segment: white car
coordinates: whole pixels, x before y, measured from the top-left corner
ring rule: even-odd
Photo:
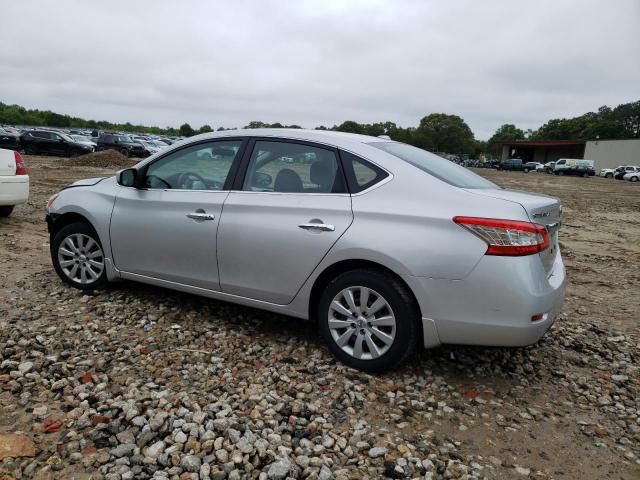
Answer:
[[[632,182],[636,182],[640,181],[640,167],[635,167],[635,171],[627,172],[629,173],[624,174],[623,179],[624,180],[630,181]]]
[[[612,168],[604,168],[600,170],[599,175],[600,177],[609,178],[613,178],[614,174],[616,169]]]
[[[12,213],[14,206],[26,202],[29,195],[29,176],[23,159],[19,152],[5,149],[0,149],[0,217],[7,217]]]

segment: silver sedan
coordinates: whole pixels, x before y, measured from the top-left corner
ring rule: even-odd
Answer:
[[[551,326],[564,298],[565,272],[558,245],[561,206],[557,198],[502,189],[465,168],[413,146],[380,138],[326,131],[262,130],[226,131],[201,135],[176,143],[111,178],[95,178],[77,182],[49,199],[47,217],[53,266],[63,281],[82,290],[101,288],[109,281],[128,279],[259,308],[316,322],[322,336],[338,360],[363,371],[381,371],[400,364],[418,344],[429,348],[445,343],[505,346],[522,346],[536,342]]]

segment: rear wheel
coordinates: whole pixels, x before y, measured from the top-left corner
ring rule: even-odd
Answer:
[[[405,287],[395,279],[375,270],[353,270],[340,275],[328,284],[321,297],[318,308],[319,330],[332,353],[342,362],[351,367],[367,372],[378,372],[391,369],[402,363],[414,349],[419,331],[418,325],[419,317],[418,311]]]
[[[25,146],[25,153],[29,155],[35,155],[38,153],[36,148],[35,145],[29,145]]]
[[[0,206],[0,217],[6,217],[10,216],[13,211],[14,207],[15,206]]]
[[[90,290],[102,287],[107,283],[105,268],[105,258],[99,238],[93,229],[86,223],[78,222],[66,226],[56,233],[51,244],[51,255],[54,268],[62,280],[73,287],[83,290]]]
[[[130,154],[128,149],[124,148],[123,147],[120,151],[120,153],[126,157],[129,157]]]
[[[528,173],[529,171],[529,169],[528,168],[524,168],[524,173]]]

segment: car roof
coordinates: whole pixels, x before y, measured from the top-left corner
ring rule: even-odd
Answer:
[[[229,130],[206,133],[185,139],[189,141],[229,137],[274,137],[292,139],[330,144],[338,147],[351,145],[355,143],[367,144],[377,142],[390,142],[391,140],[365,135],[350,133],[325,130],[295,129],[279,128],[261,128],[257,129],[247,129]]]

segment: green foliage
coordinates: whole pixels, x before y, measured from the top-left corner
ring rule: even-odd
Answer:
[[[195,130],[187,123],[184,123],[184,124],[180,126],[178,131],[180,136],[188,137],[192,136],[196,134]]]
[[[493,151],[497,142],[512,140],[520,140],[525,139],[525,132],[517,127],[513,124],[504,124],[498,128],[492,137],[486,142],[485,151]]]
[[[374,136],[387,135],[393,140],[411,144],[431,151],[453,153],[466,153],[474,155],[490,151],[498,141],[517,140],[527,138],[543,140],[572,140],[640,138],[640,101],[619,105],[614,108],[603,106],[596,112],[589,112],[577,117],[566,119],[551,119],[537,130],[524,132],[512,124],[503,124],[487,142],[475,140],[473,133],[464,120],[458,116],[441,113],[435,113],[425,116],[417,127],[403,128],[390,121],[365,124],[350,120],[331,127],[319,126],[316,130],[330,130]],[[112,131],[124,131],[174,136],[178,135],[187,136],[214,131],[211,126],[205,124],[196,131],[186,122],[178,128],[135,125],[128,122],[123,124],[84,119],[48,111],[30,110],[18,105],[8,105],[0,102],[0,124],[69,128],[73,127]],[[252,121],[243,128],[302,128],[298,125],[285,125],[279,122],[267,123],[260,121]],[[218,131],[229,130],[219,126]]]
[[[532,133],[531,138],[539,140],[592,140],[596,138],[603,139],[625,139],[640,138],[640,101],[620,105],[612,109],[607,106],[600,107],[597,112],[589,112],[577,117],[566,119],[551,119],[536,131]]]
[[[469,153],[475,150],[475,139],[473,133],[470,128],[462,118],[458,116],[441,113],[435,113],[427,116],[422,119],[413,136],[413,143],[417,146],[431,151],[455,153]]]

